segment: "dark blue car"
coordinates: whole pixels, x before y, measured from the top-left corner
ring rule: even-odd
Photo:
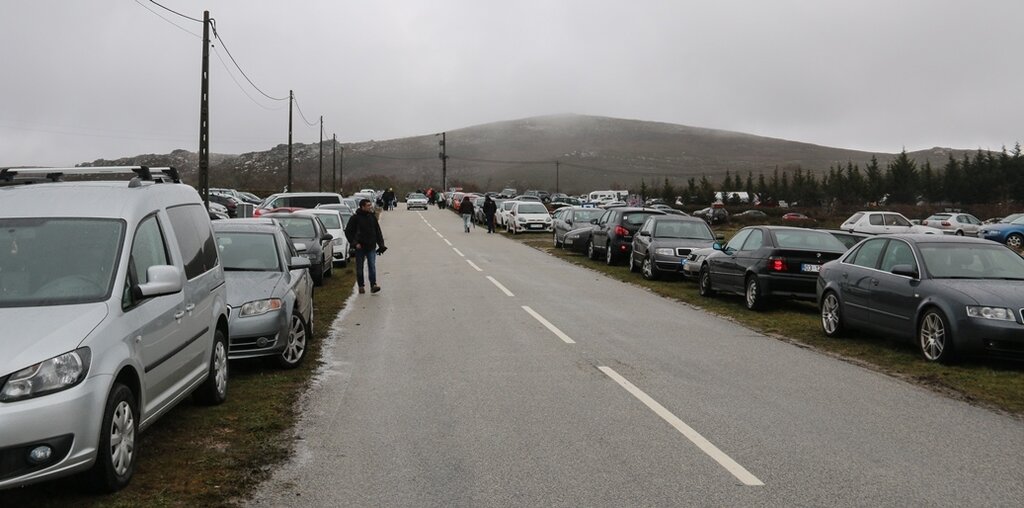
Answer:
[[[1024,248],[1024,217],[1019,217],[1011,222],[983,225],[979,231],[978,237],[1002,243],[1019,250]]]

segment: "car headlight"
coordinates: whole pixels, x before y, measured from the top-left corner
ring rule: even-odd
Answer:
[[[0,391],[0,402],[11,402],[36,397],[70,388],[80,383],[87,375],[91,360],[91,350],[87,347],[83,347],[20,370],[10,375]]]
[[[524,223],[528,220],[524,217],[518,217],[518,222],[523,223]]]
[[[334,246],[339,246],[343,245],[344,239],[345,238],[337,237],[339,238],[334,238],[332,242]]]
[[[240,308],[240,317],[255,316],[265,314],[265,313],[280,309],[282,306],[282,300],[278,298],[273,298],[269,299],[259,300],[246,303]]]
[[[660,255],[664,255],[669,256],[674,255],[674,249],[670,248],[656,248],[655,250],[655,254]]]
[[[1009,321],[1016,321],[1012,310],[1007,308],[982,306],[966,306],[967,316],[976,318]]]

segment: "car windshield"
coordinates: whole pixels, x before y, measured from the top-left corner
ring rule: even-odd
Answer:
[[[417,193],[413,193],[409,195],[408,199],[427,199],[427,197],[423,194]]]
[[[587,209],[585,210],[578,210],[573,213],[573,218],[574,222],[588,222],[592,220],[600,217],[605,211],[598,209]]]
[[[1024,280],[1024,259],[1007,248],[997,244],[988,245],[972,243],[968,244],[935,242],[919,244],[925,267],[933,278],[968,279],[991,279]]]
[[[789,249],[818,250],[840,252],[844,252],[848,249],[831,234],[812,230],[787,229],[785,230],[775,230],[774,233],[779,248]]]
[[[344,227],[341,222],[339,215],[335,214],[328,214],[324,213],[322,214],[316,214],[320,219],[326,228],[331,229],[341,229]]]
[[[295,238],[311,238],[316,237],[313,219],[308,217],[275,217],[282,225],[290,237]]]
[[[713,240],[714,238],[711,232],[703,221],[699,222],[685,221],[658,221],[655,226],[655,237],[660,238],[694,239],[707,240]]]
[[[535,203],[521,203],[518,208],[518,213],[523,214],[548,214],[546,207],[543,205]]]
[[[269,233],[217,232],[216,237],[219,254],[225,271],[281,271],[277,247],[274,235]]]
[[[123,240],[125,225],[122,220],[113,219],[47,218],[0,218],[0,307],[65,305],[101,301],[110,294]]]

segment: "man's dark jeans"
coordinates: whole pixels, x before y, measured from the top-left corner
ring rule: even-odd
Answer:
[[[376,256],[376,251],[372,248],[366,248],[358,249],[358,247],[355,251],[357,284],[360,288],[364,287],[364,274],[363,261],[365,258],[367,264],[369,281],[371,286],[377,285],[376,268],[375,264]]]

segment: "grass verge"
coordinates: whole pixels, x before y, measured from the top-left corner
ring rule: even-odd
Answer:
[[[821,333],[818,310],[813,302],[778,301],[762,312],[749,312],[743,304],[742,297],[722,295],[712,298],[701,297],[695,283],[677,278],[655,281],[649,281],[629,271],[627,266],[608,266],[602,261],[593,261],[582,255],[553,247],[550,235],[502,235],[513,239],[564,260],[602,273],[610,277],[646,288],[656,293],[729,319],[769,336],[840,358],[929,388],[938,392],[1010,415],[1024,421],[1024,362],[986,358],[969,358],[953,366],[926,363],[908,342],[889,340],[880,336],[850,331],[843,339],[829,339]]]
[[[318,365],[322,342],[330,331],[331,324],[351,293],[355,277],[351,265],[344,269],[336,267],[332,278],[326,279],[324,285],[314,290],[314,337],[302,366],[293,370],[282,370],[260,359],[232,362],[230,368],[229,398],[224,404],[214,407],[199,406],[186,399],[141,435],[139,440],[137,469],[130,485],[120,492],[105,497],[85,493],[78,477],[67,478],[0,492],[3,506],[66,507],[119,507],[234,506],[251,493],[257,484],[268,477],[274,466],[283,462],[292,451],[289,431],[297,420],[295,401],[305,389]]]

